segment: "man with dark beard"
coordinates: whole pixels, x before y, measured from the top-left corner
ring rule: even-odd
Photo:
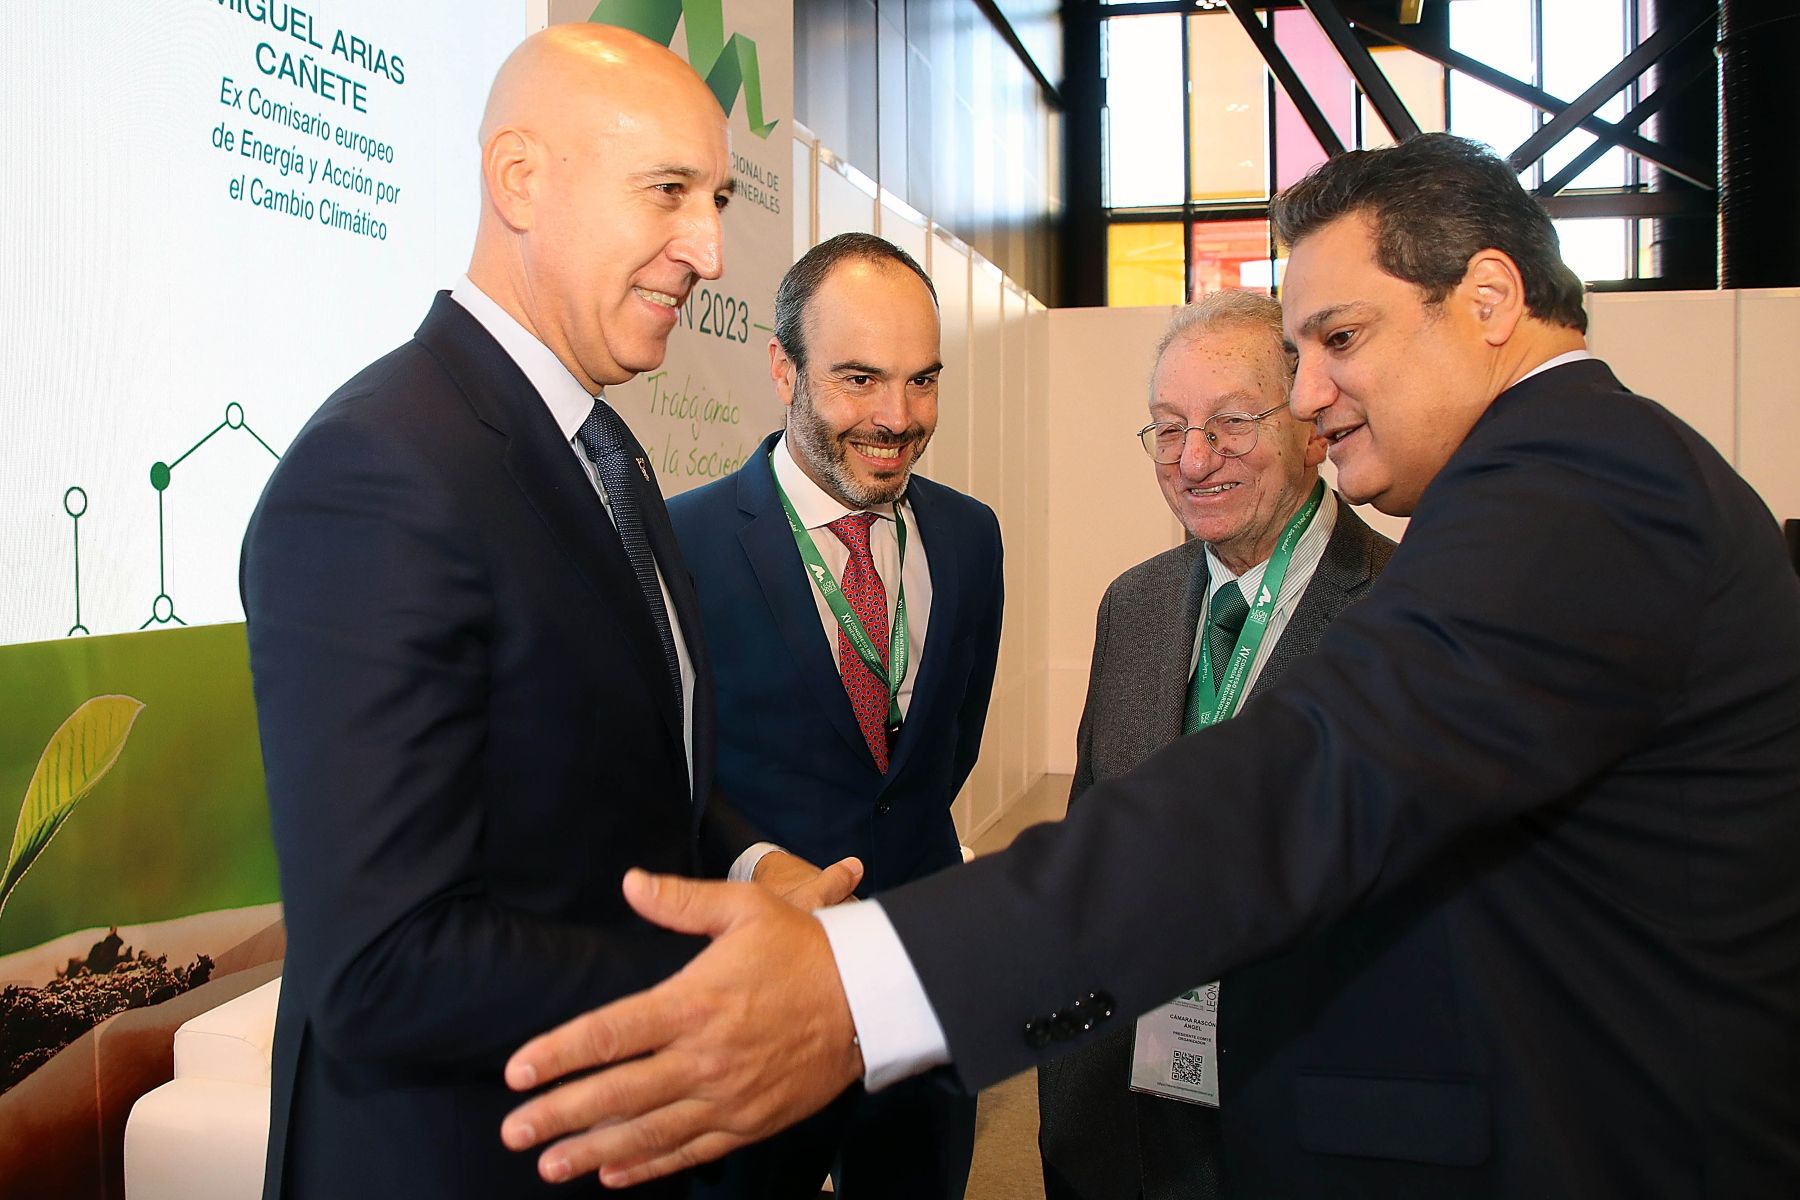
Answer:
[[[719,783],[738,809],[787,849],[819,862],[857,855],[868,891],[888,889],[960,861],[950,806],[975,763],[995,670],[1002,615],[1002,547],[995,514],[975,499],[912,475],[936,425],[940,351],[935,289],[908,254],[876,236],[845,233],[812,249],[789,270],[777,293],[770,376],[787,410],[786,433],[772,434],[737,473],[668,502],[675,531],[695,577],[720,703]],[[828,1171],[842,1200],[961,1198],[973,1148],[975,1099],[917,1079],[870,1096],[858,1085],[807,1123],[727,1158],[722,1182],[702,1194],[736,1198],[815,1197]]]

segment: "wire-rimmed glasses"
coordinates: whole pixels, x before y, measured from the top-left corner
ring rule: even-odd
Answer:
[[[1145,452],[1157,463],[1166,465],[1180,462],[1189,434],[1197,430],[1202,432],[1211,450],[1222,457],[1240,457],[1255,448],[1260,432],[1262,421],[1286,406],[1284,401],[1260,413],[1222,412],[1215,414],[1199,425],[1188,425],[1173,421],[1153,422],[1137,432]]]

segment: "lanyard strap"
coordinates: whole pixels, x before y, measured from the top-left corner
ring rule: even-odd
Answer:
[[[1325,483],[1320,479],[1302,508],[1289,520],[1265,569],[1255,602],[1250,609],[1220,682],[1215,686],[1203,631],[1200,640],[1199,663],[1196,672],[1196,729],[1207,727],[1232,717],[1241,703],[1245,678],[1267,631],[1268,623],[1278,600],[1293,551],[1321,505]]]
[[[813,581],[848,640],[876,680],[887,689],[889,700],[887,728],[891,734],[900,728],[902,717],[896,698],[907,673],[909,641],[903,575],[907,530],[899,503],[895,503],[894,514],[902,578],[899,586],[890,638],[890,658],[895,668],[890,676],[861,620],[843,596],[838,582],[824,562],[811,535],[800,520],[777,476],[774,482],[799,553]],[[774,475],[772,454],[769,464]]]

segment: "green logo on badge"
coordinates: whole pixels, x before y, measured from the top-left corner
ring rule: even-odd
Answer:
[[[728,116],[732,113],[739,90],[743,91],[749,128],[758,138],[766,139],[778,121],[764,121],[758,60],[754,41],[736,33],[727,41],[724,36],[722,0],[599,0],[588,20],[628,28],[668,47],[678,26],[685,19],[689,63],[707,84]]]

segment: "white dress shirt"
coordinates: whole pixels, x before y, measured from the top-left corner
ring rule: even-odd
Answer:
[[[795,459],[783,435],[772,451],[774,474],[835,580],[841,581],[849,559],[849,550],[826,526],[844,516],[863,511],[874,513],[880,518],[871,529],[870,548],[876,571],[883,583],[890,631],[900,590],[892,585],[897,576],[902,579],[907,601],[908,669],[896,698],[903,716],[908,712],[928,632],[932,598],[931,578],[925,544],[910,505],[905,501],[862,509],[851,509],[832,497],[806,475]],[[841,675],[843,665],[839,650],[839,624],[820,590],[808,579],[808,590],[815,603],[821,627]],[[897,506],[907,522],[907,543],[904,566],[900,563],[895,512]]]
[[[610,517],[611,505],[596,469],[576,439],[577,432],[592,410],[595,397],[587,392],[549,348],[464,275],[452,290],[450,295],[480,323],[521,370],[543,400]],[[681,623],[667,586],[661,562],[655,568],[675,644],[682,686],[683,738],[690,787],[693,780],[693,709],[696,675]],[[731,868],[730,879],[747,879],[757,860],[774,847],[762,842],[745,850]]]
[[[1534,376],[1568,363],[1592,359],[1596,357],[1586,348],[1579,348],[1553,357],[1527,372],[1514,382],[1513,387]]]
[[[1260,646],[1244,678],[1243,693],[1246,701],[1316,570],[1335,527],[1337,516],[1337,499],[1327,487],[1317,512],[1294,546],[1282,585]],[[1189,665],[1190,679],[1197,667],[1214,596],[1226,583],[1237,582],[1247,604],[1254,608],[1257,592],[1268,564],[1267,558],[1238,577],[1218,559],[1209,544],[1204,551],[1208,573],[1207,593],[1197,627]]]

